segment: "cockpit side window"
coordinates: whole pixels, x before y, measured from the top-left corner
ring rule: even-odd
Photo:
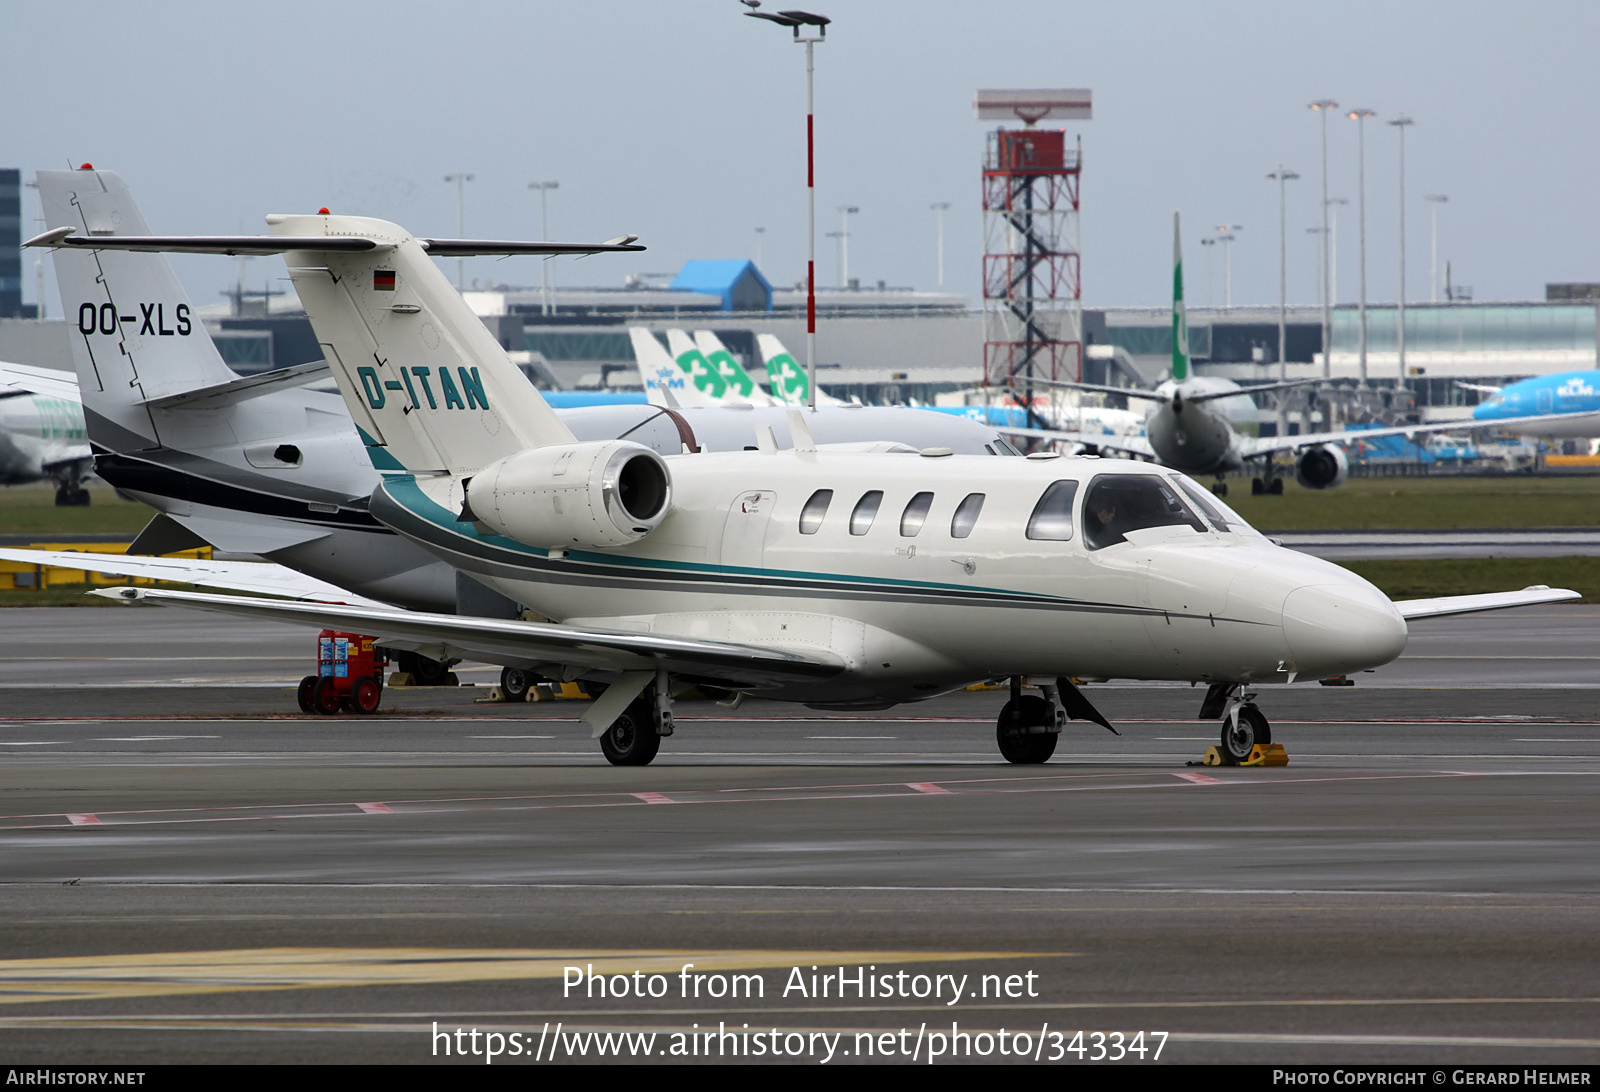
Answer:
[[[1203,534],[1208,528],[1184,503],[1175,489],[1162,477],[1151,474],[1098,475],[1090,484],[1084,504],[1083,523],[1085,542],[1091,551],[1126,541],[1126,533],[1151,527],[1183,525]]]
[[[1074,480],[1060,480],[1049,486],[1035,506],[1027,526],[1026,537],[1031,540],[1054,541],[1069,541],[1073,534],[1073,508],[1078,482]]]
[[[1175,475],[1172,480],[1182,491],[1194,506],[1199,509],[1218,531],[1226,533],[1230,529],[1227,517],[1217,503],[1196,483],[1181,475]]]

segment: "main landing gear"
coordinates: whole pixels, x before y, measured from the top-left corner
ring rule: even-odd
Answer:
[[[662,738],[673,734],[675,730],[668,673],[662,670],[657,672],[626,672],[593,703],[584,719],[593,726],[604,726],[597,733],[603,755],[612,765],[627,766],[648,765],[657,756]]]
[[[1239,684],[1210,684],[1198,718],[1204,720],[1221,719],[1220,753],[1228,765],[1239,765],[1249,760],[1255,745],[1266,746],[1272,742],[1270,724],[1255,704],[1256,693]]]
[[[1088,700],[1070,679],[1063,677],[1040,687],[1042,696],[1023,695],[1021,677],[1012,677],[1010,681],[1010,698],[997,717],[996,736],[1001,755],[1013,764],[1042,764],[1053,755],[1061,732],[1069,719],[1089,721],[1100,725],[1115,734],[1120,734]]]
[[[1283,480],[1275,476],[1270,476],[1265,479],[1257,477],[1252,479],[1252,495],[1283,495]]]

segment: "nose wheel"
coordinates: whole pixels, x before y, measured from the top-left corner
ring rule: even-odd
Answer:
[[[1221,750],[1234,766],[1249,760],[1254,746],[1271,744],[1271,730],[1269,722],[1254,704],[1242,704],[1237,710],[1234,717],[1223,721],[1221,729]]]
[[[1272,741],[1270,724],[1255,703],[1256,692],[1246,690],[1242,684],[1217,684],[1210,685],[1198,718],[1204,720],[1221,718],[1219,752],[1225,764],[1238,765],[1248,761],[1255,745],[1268,746]]]

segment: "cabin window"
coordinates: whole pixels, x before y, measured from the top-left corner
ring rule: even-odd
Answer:
[[[1054,483],[1046,490],[1034,508],[1027,527],[1026,537],[1031,540],[1054,541],[1066,541],[1071,539],[1073,534],[1073,507],[1078,484],[1076,480],[1062,480]]]
[[[1126,533],[1151,527],[1185,525],[1197,532],[1206,532],[1206,526],[1183,502],[1172,486],[1162,477],[1150,474],[1098,475],[1090,485],[1084,505],[1083,516],[1084,539],[1089,549],[1096,550],[1125,541]]]
[[[1197,484],[1185,477],[1175,475],[1172,480],[1182,491],[1194,507],[1198,508],[1216,529],[1221,532],[1229,532],[1229,521],[1223,510],[1206,491]]]
[[[900,536],[905,537],[916,537],[922,528],[932,504],[934,496],[933,492],[919,492],[912,498],[903,511],[900,523]]]
[[[882,490],[868,491],[860,499],[852,512],[849,528],[851,536],[861,536],[867,534],[873,523],[884,495]]]
[[[817,532],[827,512],[833,496],[833,491],[829,489],[821,489],[814,492],[803,507],[799,520],[799,530],[801,534],[810,535]]]
[[[964,539],[970,535],[979,516],[986,496],[980,493],[974,493],[966,496],[957,508],[951,521],[951,537],[957,539]]]

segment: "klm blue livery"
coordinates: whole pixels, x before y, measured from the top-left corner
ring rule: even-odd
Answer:
[[[1473,420],[1484,422],[1551,415],[1550,422],[1524,422],[1514,430],[1521,435],[1554,438],[1600,438],[1600,371],[1588,370],[1534,377],[1507,386],[1474,409]]]

